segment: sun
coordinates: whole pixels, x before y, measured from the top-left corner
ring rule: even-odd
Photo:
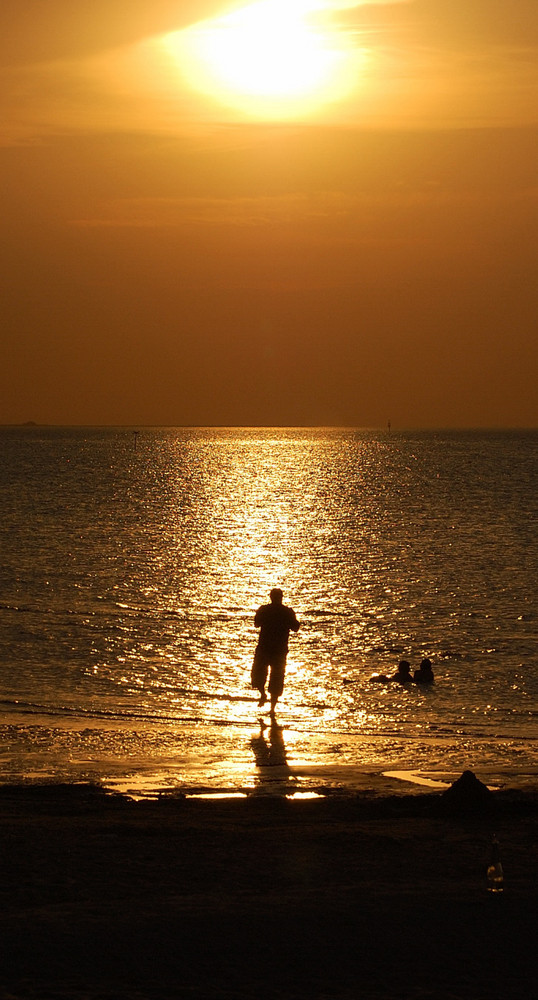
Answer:
[[[249,114],[265,117],[291,117],[314,110],[322,104],[340,99],[348,94],[355,82],[353,53],[345,36],[323,24],[318,15],[323,4],[312,0],[261,0],[221,18],[201,22],[188,29],[167,35],[163,41],[176,60],[191,86],[216,100]]]

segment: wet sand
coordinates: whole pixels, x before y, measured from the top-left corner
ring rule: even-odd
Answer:
[[[272,794],[214,800],[168,795],[157,801],[132,801],[89,785],[0,787],[1,999],[139,1000],[143,998],[344,998],[430,1000],[522,998],[533,994],[536,969],[538,853],[538,795],[535,788],[503,789],[475,808],[448,805],[443,793],[417,787],[412,795],[392,793],[392,786],[367,780],[358,792],[295,801]],[[495,896],[486,891],[485,866],[492,832],[500,839],[506,882],[504,894]]]

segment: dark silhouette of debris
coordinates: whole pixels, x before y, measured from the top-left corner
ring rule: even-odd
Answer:
[[[442,794],[439,804],[439,810],[445,813],[478,812],[491,809],[493,802],[493,795],[486,785],[481,782],[472,771],[467,770]]]

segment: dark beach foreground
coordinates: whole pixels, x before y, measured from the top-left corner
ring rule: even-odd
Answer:
[[[138,1000],[142,998],[365,998],[423,1000],[523,998],[533,995],[536,971],[538,852],[538,799],[535,792],[503,790],[476,804],[450,802],[438,792],[384,797],[362,794],[293,801],[275,795],[213,801],[165,796],[159,801],[130,801],[90,786],[0,787],[1,879],[1,999],[68,998],[75,1000]],[[503,895],[486,892],[486,860],[493,831],[500,839],[506,882]]]

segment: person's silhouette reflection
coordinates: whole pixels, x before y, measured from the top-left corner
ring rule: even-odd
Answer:
[[[286,785],[291,781],[292,773],[287,762],[287,757],[283,734],[283,728],[273,718],[269,727],[261,717],[259,721],[260,729],[259,735],[252,737],[250,744],[254,754],[256,767],[261,771],[258,778],[258,782],[261,787],[273,786],[282,782]],[[278,771],[266,772],[268,768],[278,768]]]

